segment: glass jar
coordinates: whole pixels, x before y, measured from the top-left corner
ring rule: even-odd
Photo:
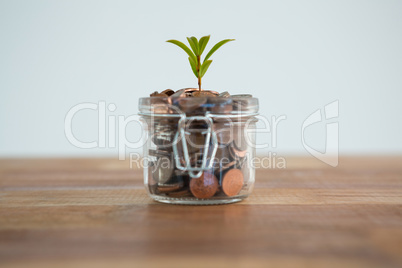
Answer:
[[[221,204],[237,202],[242,200],[250,194],[253,188],[255,179],[255,170],[252,165],[255,154],[255,130],[256,116],[259,108],[258,100],[250,95],[237,95],[226,97],[211,96],[191,97],[186,97],[187,92],[194,89],[186,89],[169,97],[158,97],[140,98],[139,103],[139,109],[145,133],[144,150],[144,183],[149,194],[154,200],[165,203],[202,205],[207,204]]]

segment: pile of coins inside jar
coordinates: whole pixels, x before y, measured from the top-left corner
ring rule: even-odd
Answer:
[[[242,190],[248,191],[248,181],[250,177],[250,169],[248,161],[249,155],[249,148],[244,131],[247,117],[236,117],[236,114],[240,114],[243,108],[250,104],[246,100],[252,98],[250,94],[231,95],[227,92],[219,93],[214,91],[200,90],[191,87],[175,91],[168,89],[161,92],[152,92],[150,100],[154,115],[150,124],[150,137],[152,145],[147,147],[148,159],[148,181],[147,185],[149,192],[153,195],[169,198],[191,198],[204,199],[234,197],[242,194]],[[181,134],[179,118],[166,115],[177,114],[177,110],[186,115],[185,125]],[[199,120],[206,115],[211,115],[205,120]]]

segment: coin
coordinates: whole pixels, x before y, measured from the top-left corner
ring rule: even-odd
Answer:
[[[221,169],[222,167],[222,170],[226,170],[236,165],[236,161],[230,161],[230,162],[223,165],[222,165]]]
[[[170,181],[178,183],[176,182],[178,182],[182,183],[187,186],[189,185],[189,175],[187,171],[177,169],[175,170],[174,171],[174,175],[173,175],[171,180]]]
[[[226,98],[232,96],[226,91],[224,92],[223,92],[218,95],[219,97],[223,97]]]
[[[215,132],[217,139],[218,143],[221,145],[227,145],[233,141],[233,132],[229,124],[221,123],[216,122],[216,123],[213,124],[213,131]]]
[[[171,89],[167,89],[163,91],[162,90],[161,94],[167,94],[165,95],[170,96],[174,94],[175,92]]]
[[[233,141],[230,146],[230,153],[233,158],[236,159],[245,157],[247,153],[247,150],[241,150],[238,148],[236,146]]]
[[[170,197],[177,198],[187,197],[191,197],[192,195],[189,189],[187,188],[183,188],[185,189],[176,190],[178,191],[167,192],[166,195]]]
[[[188,133],[191,135],[186,135],[186,140],[188,143],[189,151],[195,152],[198,151],[201,153],[205,150],[205,142],[206,136],[200,132],[192,131]],[[189,148],[192,147],[191,149]]]
[[[212,197],[216,192],[218,188],[218,181],[214,174],[207,172],[203,172],[203,174],[198,178],[192,178],[190,182],[190,188],[191,192],[195,197],[203,199]]]
[[[164,93],[160,93],[156,94],[152,93],[154,94],[151,94],[151,97],[168,97],[168,95]]]
[[[250,94],[234,94],[236,95],[231,95],[232,98],[252,98],[252,95]]]
[[[218,162],[224,162],[219,160],[221,160],[224,159],[226,164],[232,161],[231,156],[229,150],[229,146],[220,146],[222,147],[218,147],[216,151],[215,157]]]
[[[228,196],[234,196],[238,194],[242,188],[244,179],[243,174],[240,169],[231,169],[227,172],[226,172],[222,180],[222,189],[224,193]]]
[[[200,90],[197,88],[184,88],[185,92],[188,93],[192,93]]]
[[[170,155],[171,154],[167,151],[161,150],[149,149],[148,152],[149,155],[152,156],[158,157],[165,156],[169,157]]]
[[[225,173],[229,170],[235,167],[236,163],[236,161],[232,161],[229,159],[225,157],[224,158],[218,159],[218,167],[215,171],[214,173],[218,179],[220,185],[221,183],[222,185],[222,180],[224,176]]]
[[[165,149],[170,150],[170,149],[173,144],[174,136],[174,132],[170,130],[165,130],[158,132],[154,132],[151,136],[152,142],[156,145],[161,149]]]
[[[176,191],[182,188],[183,187],[183,183],[172,183],[170,184],[158,184],[157,189],[160,193],[166,193]]]
[[[169,157],[165,156],[161,156],[163,157],[159,157],[156,163],[156,166],[153,167],[152,174],[153,179],[159,184],[162,183],[162,184],[167,182],[171,178],[173,171],[174,167]]]
[[[238,111],[247,110],[249,107],[249,102],[252,97],[252,95],[250,94],[239,94],[235,95],[230,96],[233,100],[233,110]]]
[[[243,126],[235,125],[233,128],[233,143],[237,150],[242,151],[248,150],[247,149],[248,147],[246,139],[245,129]]]
[[[230,103],[225,103],[227,104],[213,105],[211,109],[211,110],[213,114],[227,114],[231,113],[233,109],[233,105]]]
[[[169,106],[171,102],[170,99],[168,99],[166,94],[160,95],[162,94],[158,94],[151,97],[151,110],[153,113],[160,114],[164,114],[169,113]]]
[[[193,97],[215,97],[219,95],[218,92],[207,90],[204,90],[200,91],[194,91],[192,94]]]
[[[169,97],[171,98],[175,98],[184,97],[186,96],[185,91],[185,89],[182,89],[178,90],[173,94]]]
[[[178,103],[180,107],[184,112],[188,113],[192,112],[206,103],[206,99],[202,98],[183,98],[179,100]]]

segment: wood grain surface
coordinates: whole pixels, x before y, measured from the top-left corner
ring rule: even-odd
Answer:
[[[161,204],[151,200],[147,195],[143,185],[142,169],[130,167],[130,162],[110,159],[0,159],[0,267],[402,267],[402,156],[380,156],[375,157],[342,157],[338,167],[332,168],[313,158],[287,157],[287,169],[257,169],[254,193],[247,199],[237,204],[212,206],[185,206]]]

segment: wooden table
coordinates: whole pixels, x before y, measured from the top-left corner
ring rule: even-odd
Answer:
[[[258,169],[254,193],[246,200],[237,204],[214,206],[184,206],[160,204],[151,200],[146,194],[142,181],[142,172],[139,168],[130,169],[129,162],[110,159],[4,159],[0,161],[0,267],[142,267],[147,266],[158,267],[305,267],[402,267],[402,157],[385,157],[342,157],[338,168],[332,168],[312,158],[287,158],[287,169]]]

